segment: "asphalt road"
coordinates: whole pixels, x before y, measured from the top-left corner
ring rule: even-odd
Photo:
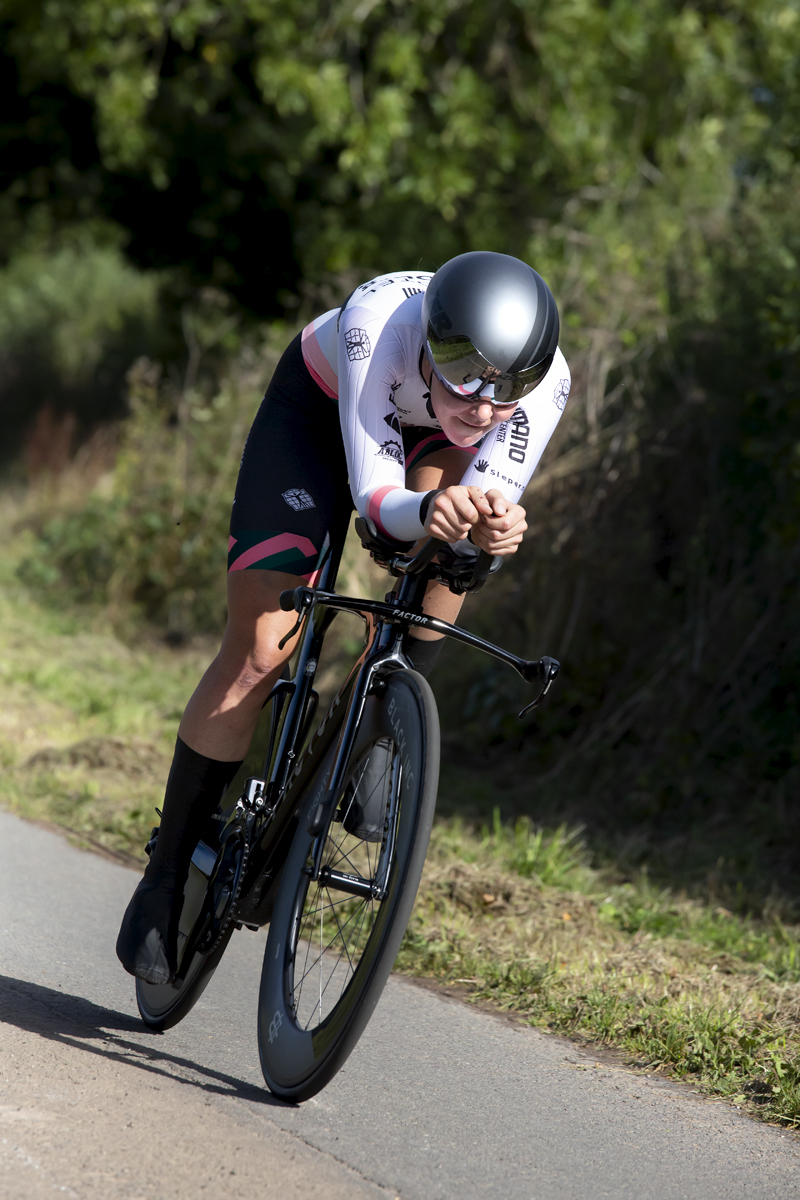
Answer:
[[[557,1200],[612,1197],[616,1200],[763,1200],[800,1196],[800,1141],[678,1087],[601,1064],[566,1042],[487,1015],[397,978],[391,980],[367,1031],[342,1072],[317,1098],[298,1108],[278,1103],[262,1088],[254,1021],[264,935],[238,933],[200,1003],[183,1023],[163,1036],[148,1032],[137,1019],[132,980],[119,968],[113,950],[119,919],[137,878],[129,870],[71,847],[59,837],[0,812],[0,1193],[9,1200],[35,1200],[48,1196],[162,1199],[203,1196],[351,1198]]]

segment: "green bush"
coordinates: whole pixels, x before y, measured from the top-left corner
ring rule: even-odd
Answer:
[[[138,271],[126,261],[119,244],[120,232],[105,226],[86,226],[63,231],[55,238],[32,229],[0,274],[0,413],[4,431],[0,458],[6,466],[14,457],[44,408],[52,415],[38,434],[36,452],[43,465],[62,466],[53,462],[53,447],[47,443],[65,417],[72,435],[84,436],[95,423],[119,418],[124,413],[125,375],[132,361],[142,353],[161,354],[171,348],[160,293],[166,276]],[[65,443],[59,458],[68,457],[71,446]]]
[[[800,839],[800,524],[800,356],[798,352],[800,231],[793,186],[775,183],[753,188],[705,246],[702,259],[673,271],[673,314],[667,338],[632,360],[611,353],[602,391],[592,373],[592,346],[574,356],[577,379],[558,444],[551,449],[528,494],[529,533],[513,565],[479,596],[467,619],[485,637],[499,636],[525,657],[549,653],[562,660],[562,673],[544,707],[523,725],[515,718],[529,692],[513,673],[477,656],[450,656],[438,688],[460,770],[491,769],[495,796],[504,796],[504,812],[534,812],[536,821],[582,823],[594,844],[605,841],[632,866],[646,860],[654,870],[719,889],[727,907],[762,903],[774,886],[796,895]]]
[[[142,358],[129,372],[130,417],[123,425],[117,463],[80,506],[39,523],[34,548],[21,565],[20,576],[31,588],[55,601],[66,598],[75,603],[105,608],[118,625],[129,627],[139,619],[151,622],[177,639],[196,631],[220,631],[225,619],[225,574],[230,506],[244,440],[278,353],[267,345],[261,352],[245,351],[217,389],[209,379],[204,385],[181,389],[160,380],[160,367]]]

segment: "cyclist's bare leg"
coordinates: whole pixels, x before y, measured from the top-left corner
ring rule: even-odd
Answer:
[[[296,645],[296,638],[279,650],[279,643],[296,622],[296,613],[284,613],[279,606],[280,592],[304,584],[301,578],[286,573],[259,569],[233,572],[228,575],[228,621],[219,652],[204,674],[188,703],[178,732],[182,740],[195,751],[214,759],[240,759],[245,757],[261,707]]]
[[[155,850],[122,920],[116,951],[125,969],[152,984],[166,984],[172,978],[177,962],[177,919],[181,909],[175,900],[181,896],[191,851],[204,826],[245,755],[262,705],[294,647],[295,638],[281,651],[278,644],[295,622],[295,613],[283,613],[279,607],[279,593],[302,582],[297,576],[276,572],[253,570],[229,574],[229,620],[220,650],[204,675],[190,701],[182,721],[162,807],[162,818]]]

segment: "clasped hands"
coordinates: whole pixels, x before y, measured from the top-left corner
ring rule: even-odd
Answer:
[[[525,511],[522,507],[507,500],[497,488],[484,493],[478,486],[453,485],[435,494],[429,505],[425,527],[427,534],[448,542],[456,542],[471,536],[471,541],[480,549],[492,555],[507,556],[516,552],[527,526]]]

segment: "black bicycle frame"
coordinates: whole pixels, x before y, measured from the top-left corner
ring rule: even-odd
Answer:
[[[390,671],[412,666],[402,649],[403,634],[411,626],[426,628],[478,649],[514,668],[528,683],[538,680],[544,685],[540,694],[522,713],[541,702],[559,670],[555,659],[524,660],[456,626],[421,612],[428,579],[423,569],[432,554],[428,546],[412,562],[412,569],[401,572],[397,590],[382,602],[337,595],[333,590],[340,561],[341,548],[333,549],[321,572],[318,588],[302,586],[281,594],[281,608],[298,612],[298,621],[285,642],[306,624],[298,652],[293,681],[280,681],[269,697],[287,708],[279,715],[260,778],[249,778],[240,803],[253,814],[253,843],[261,848],[253,857],[264,865],[295,812],[293,780],[301,778],[306,762],[323,743],[325,732],[335,718],[338,734],[334,760],[325,793],[309,818],[309,832],[315,835],[311,878],[318,879],[323,846],[335,809],[335,801],[346,781],[344,775],[368,695],[381,688],[381,677]],[[331,702],[325,716],[303,754],[297,759],[307,732],[309,708],[314,698],[313,685],[324,637],[338,610],[360,614],[367,626],[364,650]],[[237,909],[245,913],[259,874],[247,885]]]
[[[269,697],[277,702],[288,694],[288,704],[280,719],[276,737],[271,740],[261,777],[247,780],[241,803],[254,813],[254,843],[261,844],[255,858],[265,863],[295,812],[293,780],[301,777],[307,757],[321,744],[333,718],[338,731],[335,758],[325,796],[309,823],[310,831],[317,834],[314,877],[318,877],[320,852],[333,812],[333,801],[343,781],[344,771],[367,698],[380,671],[411,667],[401,648],[403,628],[374,618],[370,601],[359,602],[322,589],[299,588],[300,621],[290,637],[304,620],[307,626],[299,647],[293,681],[280,681]],[[307,711],[312,698],[313,683],[325,635],[339,607],[360,614],[367,625],[365,648],[335,696],[301,759],[297,757],[307,730]],[[420,604],[427,580],[409,577],[401,582],[397,602],[405,606]],[[237,908],[246,923],[250,894],[258,877],[248,883]],[[330,559],[319,582],[324,585],[334,582],[338,560]],[[325,601],[343,600],[341,607]],[[282,595],[294,597],[294,591]]]

